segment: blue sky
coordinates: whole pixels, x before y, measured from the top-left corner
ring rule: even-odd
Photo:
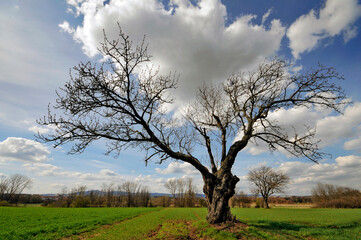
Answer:
[[[161,165],[152,162],[146,167],[143,160],[145,154],[137,149],[129,149],[121,153],[118,158],[103,155],[106,150],[103,142],[97,142],[80,155],[67,155],[70,144],[54,150],[51,145],[35,142],[34,134],[38,131],[48,133],[51,129],[38,126],[35,121],[46,114],[48,103],[54,103],[56,90],[69,79],[69,69],[81,61],[101,61],[97,50],[104,28],[110,37],[116,33],[118,21],[123,29],[135,42],[139,42],[145,33],[153,59],[152,64],[161,67],[161,72],[177,71],[181,76],[176,95],[175,112],[194,98],[193,89],[206,81],[221,82],[234,72],[250,70],[265,59],[278,56],[294,63],[295,69],[301,71],[321,63],[335,68],[346,77],[340,84],[353,102],[345,107],[343,116],[321,109],[292,109],[280,111],[274,114],[282,124],[292,124],[297,128],[306,124],[316,128],[323,150],[332,154],[332,158],[324,158],[318,165],[304,159],[294,159],[280,152],[269,154],[264,146],[249,145],[238,157],[233,172],[241,178],[238,188],[247,192],[249,187],[245,177],[250,169],[265,164],[289,173],[292,180],[287,191],[289,195],[309,194],[311,188],[318,182],[329,183],[361,188],[360,174],[361,170],[361,66],[361,3],[356,0],[299,1],[295,0],[257,0],[253,1],[235,0],[173,0],[169,1],[147,0],[115,0],[111,1],[87,0],[50,1],[46,0],[11,0],[0,2],[0,175],[5,177],[15,173],[21,173],[33,179],[33,187],[27,191],[35,193],[59,193],[64,186],[70,188],[80,185],[87,185],[89,189],[99,189],[103,183],[121,183],[128,180],[135,181],[147,186],[154,192],[165,192],[164,183],[171,178],[193,177],[197,184],[198,192],[202,191],[202,181],[197,171],[187,164],[168,160]]]

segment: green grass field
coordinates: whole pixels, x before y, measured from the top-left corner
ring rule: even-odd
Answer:
[[[146,208],[53,208],[31,207],[21,207],[17,208],[9,207],[0,207],[0,239],[58,239],[63,237],[90,231],[102,225],[110,224],[124,220],[128,218],[132,218],[141,214],[157,210],[158,209]]]
[[[242,223],[234,226],[211,226],[205,221],[206,209],[202,208],[84,208],[72,208],[68,209],[56,208],[20,208],[0,207],[0,239],[127,239],[259,239],[361,239],[361,209],[305,209],[277,208],[271,209],[237,208],[232,211]]]

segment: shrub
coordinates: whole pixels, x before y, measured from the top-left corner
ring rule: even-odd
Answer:
[[[11,206],[11,204],[6,201],[0,201],[0,206]]]
[[[89,207],[90,203],[90,202],[89,198],[81,196],[79,196],[74,200],[73,205],[73,206],[78,208],[81,207]]]
[[[254,203],[256,203],[255,208],[264,208],[264,202],[262,198],[256,198],[256,202]]]

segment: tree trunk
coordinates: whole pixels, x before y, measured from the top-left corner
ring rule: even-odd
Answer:
[[[235,217],[231,213],[229,205],[229,200],[235,193],[235,188],[236,184],[240,179],[236,176],[232,175],[230,172],[226,174],[222,174],[222,176],[210,178],[204,178],[204,182],[205,182],[203,190],[205,194],[207,203],[208,213],[206,218],[209,223],[214,224],[219,223],[223,223],[235,221]]]
[[[268,198],[266,195],[264,198],[264,208],[269,209]]]

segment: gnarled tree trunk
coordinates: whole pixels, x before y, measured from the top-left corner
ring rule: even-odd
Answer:
[[[231,213],[229,205],[229,200],[235,193],[235,187],[239,179],[238,177],[233,175],[230,172],[226,174],[222,174],[222,176],[216,177],[210,178],[212,177],[204,178],[204,182],[205,182],[203,190],[205,194],[208,208],[208,213],[206,218],[208,222],[212,224],[219,223],[224,223],[236,220]]]

